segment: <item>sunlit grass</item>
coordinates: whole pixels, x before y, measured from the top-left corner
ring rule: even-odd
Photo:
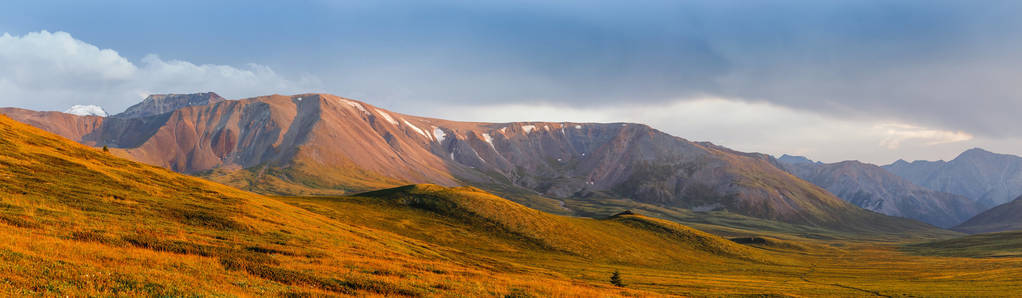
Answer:
[[[447,188],[425,185],[402,187],[351,197],[266,197],[117,158],[0,117],[0,252],[0,293],[5,296],[316,296],[325,295],[392,296],[603,297],[607,296],[710,295],[865,296],[874,295],[953,296],[1008,296],[1021,285],[1022,259],[1013,257],[989,258],[932,256],[898,248],[908,242],[919,242],[919,234],[900,242],[890,233],[879,240],[864,240],[845,233],[728,215],[707,216],[637,204],[639,212],[693,223],[699,230],[667,220],[628,214],[598,219],[561,216],[534,210],[473,188]],[[611,286],[609,276],[619,270],[626,288]],[[754,237],[744,245],[700,231],[733,237]],[[966,238],[966,243],[985,243],[982,238]]]

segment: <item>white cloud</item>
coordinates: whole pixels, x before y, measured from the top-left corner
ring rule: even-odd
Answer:
[[[888,163],[899,158],[918,159],[948,159],[970,147],[990,145],[995,148],[1005,148],[1004,144],[998,146],[986,139],[977,139],[968,133],[935,129],[886,119],[847,119],[765,103],[710,97],[680,100],[663,105],[633,104],[623,103],[613,106],[591,108],[518,104],[462,107],[458,108],[423,108],[418,110],[430,116],[469,121],[509,122],[514,121],[627,122],[644,123],[673,135],[696,141],[708,141],[743,151],[761,152],[774,155],[787,154],[806,155],[813,159],[828,162],[856,159],[876,163]]]
[[[898,149],[901,143],[907,140],[917,140],[922,141],[927,145],[934,145],[967,141],[973,139],[973,136],[967,133],[959,131],[949,131],[932,129],[911,125],[895,123],[886,123],[877,125],[873,128],[886,132],[887,136],[882,143],[889,149]]]
[[[108,116],[105,110],[101,107],[94,105],[75,105],[64,111],[64,113],[72,114],[82,116],[89,116],[91,115],[104,117]]]
[[[240,67],[206,64],[200,65],[178,60],[164,60],[155,55],[147,55],[137,63],[132,62],[110,49],[104,49],[74,38],[69,33],[41,31],[18,36],[6,33],[0,37],[0,73],[0,106],[12,106],[35,109],[52,110],[61,110],[76,104],[97,104],[111,111],[120,111],[151,93],[182,93],[214,91],[228,98],[237,98],[277,93],[293,93],[306,92],[318,87],[320,83],[315,77],[307,76],[294,79],[285,77],[262,65],[250,64]]]

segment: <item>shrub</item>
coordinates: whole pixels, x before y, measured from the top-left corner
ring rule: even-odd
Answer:
[[[104,244],[117,246],[121,246],[124,242],[119,239],[108,237],[100,231],[76,231],[72,233],[70,238],[73,240],[85,242],[95,242]]]
[[[623,287],[625,286],[621,278],[619,271],[615,270],[612,274],[610,278],[610,283],[618,287]]]
[[[39,224],[32,220],[24,216],[14,216],[6,214],[0,214],[0,222],[5,223],[12,226],[23,228],[31,228],[35,229],[37,228],[41,228]]]
[[[535,297],[535,296],[522,289],[516,288],[512,289],[511,289],[510,293],[507,294],[503,297],[508,298],[530,298]]]

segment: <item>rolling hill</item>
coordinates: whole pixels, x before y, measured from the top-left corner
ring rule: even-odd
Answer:
[[[828,164],[812,162],[804,158],[796,158],[786,155],[778,159],[784,169],[800,178],[826,189],[842,199],[865,209],[888,215],[916,219],[939,227],[948,228],[958,225],[982,211],[981,207],[971,199],[961,196],[930,190],[916,185],[877,166],[856,161],[848,161]]]
[[[538,209],[566,214],[576,213],[564,200],[573,199],[598,203],[607,198],[623,198],[642,203],[703,211],[722,210],[753,217],[792,223],[869,230],[878,222],[891,222],[845,202],[822,189],[778,169],[771,157],[760,154],[742,153],[708,143],[691,142],[636,123],[546,123],[542,122],[486,123],[459,122],[405,115],[387,111],[361,102],[324,94],[304,94],[291,96],[275,95],[184,107],[165,114],[136,118],[100,118],[6,109],[2,113],[91,146],[110,146],[120,156],[186,173],[194,174],[241,188],[267,194],[334,194],[351,193],[412,183],[431,183],[448,186],[468,184],[492,191]],[[903,221],[885,229],[928,229],[923,226]]]
[[[636,264],[648,266],[675,266],[688,263],[698,263],[700,259],[711,259],[723,257],[758,262],[793,262],[773,258],[755,249],[675,223],[628,212],[620,213],[605,219],[567,217],[537,211],[473,187],[451,188],[426,184],[418,184],[366,193],[325,202],[328,206],[364,204],[371,206],[378,204],[398,209],[408,209],[445,218],[444,224],[458,223],[457,227],[473,235],[470,240],[421,235],[420,238],[469,249],[481,242],[496,246],[507,242],[506,247],[518,247],[528,250],[552,251],[580,257],[597,262]],[[371,221],[364,221],[367,225],[381,227],[401,220],[384,220],[390,216],[380,214]],[[430,222],[410,225],[419,230],[429,230]],[[345,212],[349,216],[365,217],[364,212]],[[400,229],[387,229],[401,234]],[[483,237],[492,238],[484,241],[477,239]],[[350,219],[344,222],[354,222],[360,220]],[[348,199],[355,202],[338,202]],[[310,197],[309,201],[320,201]]]
[[[904,249],[910,252],[923,255],[953,257],[989,258],[992,257],[1000,258],[1015,257],[1022,257],[1022,231],[1017,231],[989,233],[973,235],[950,239],[915,244],[907,245]]]
[[[1022,230],[1022,196],[1013,201],[996,207],[979,214],[958,226],[954,227],[954,230],[973,234],[980,233],[985,233]]]
[[[419,184],[347,196],[277,197],[289,204],[343,222],[364,226],[446,246],[466,254],[473,254],[517,264],[528,264],[582,280],[607,281],[606,272],[619,270],[630,286],[670,294],[686,296],[929,296],[996,295],[1010,291],[1018,282],[999,276],[1021,272],[1020,259],[979,260],[915,255],[898,251],[904,242],[820,239],[783,235],[778,238],[765,236],[756,231],[738,232],[730,241],[671,222],[626,212],[599,219],[561,216],[530,209],[472,187],[447,187]]]

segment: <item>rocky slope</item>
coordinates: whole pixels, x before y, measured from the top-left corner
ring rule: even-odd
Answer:
[[[918,186],[875,165],[853,161],[825,164],[785,155],[778,159],[787,171],[803,179],[826,189],[844,200],[863,208],[888,215],[915,219],[941,227],[948,228],[959,224],[983,210],[973,201],[965,197],[931,190]]]
[[[123,112],[112,116],[119,118],[134,118],[151,116],[168,113],[184,107],[206,105],[217,103],[226,100],[213,92],[206,93],[186,94],[158,94],[150,95],[141,102],[128,108]]]
[[[1022,157],[1012,155],[991,153],[982,149],[976,148],[964,152],[951,161],[915,161],[910,163],[903,160],[898,161],[890,165],[884,166],[887,170],[916,184],[933,190],[961,195],[972,199],[985,207],[991,207],[1008,202],[1022,194]]]
[[[998,206],[979,214],[958,226],[953,230],[969,233],[985,233],[1022,230],[1022,196],[1012,201]]]
[[[750,216],[805,224],[839,226],[869,225],[886,219],[842,201],[826,191],[776,168],[770,156],[738,152],[708,143],[691,142],[636,123],[546,123],[542,122],[488,123],[458,122],[399,114],[353,100],[322,94],[305,94],[291,96],[274,95],[185,107],[166,114],[133,118],[83,118],[18,110],[0,111],[18,119],[90,145],[115,147],[118,154],[185,173],[199,174],[235,186],[266,193],[331,193],[360,191],[408,183],[432,183],[449,186],[471,184],[517,199],[538,195],[555,198],[626,198],[646,203],[703,210],[724,210]],[[893,225],[915,226],[906,220]]]

